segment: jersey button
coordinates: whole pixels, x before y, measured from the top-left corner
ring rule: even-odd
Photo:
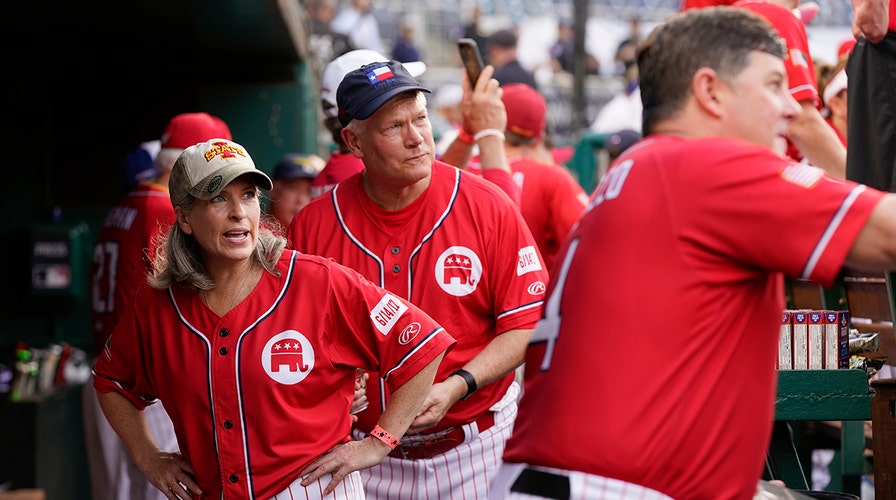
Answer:
[[[396,273],[400,272],[401,268],[399,265],[393,265],[392,269],[394,273]]]
[[[219,354],[222,355],[222,356],[227,354],[228,350],[226,347],[223,347],[219,349]]]
[[[228,430],[232,428],[233,426],[232,422],[228,420],[224,422],[223,427]]]
[[[231,474],[228,479],[231,483],[235,483],[239,480],[238,479],[237,475],[233,474]]]
[[[391,249],[392,254],[395,255],[399,254],[400,252],[400,251],[399,247],[396,246]]]
[[[219,334],[221,337],[225,337],[229,335],[229,330],[226,328],[224,328],[220,330]]]

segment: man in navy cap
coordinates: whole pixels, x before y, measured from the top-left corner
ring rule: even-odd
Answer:
[[[418,416],[382,464],[361,471],[368,499],[401,498],[485,498],[513,423],[520,389],[514,378],[533,327],[539,317],[548,276],[536,244],[517,207],[505,193],[487,180],[435,159],[435,144],[426,105],[425,90],[396,60],[365,65],[347,74],[338,87],[337,100],[342,139],[354,155],[362,159],[365,169],[340,183],[326,196],[313,199],[294,219],[288,237],[299,251],[331,258],[423,309],[457,339],[457,345],[445,355],[427,399],[429,411]],[[354,438],[362,438],[372,431],[390,396],[384,387],[395,367],[381,366],[371,372],[367,388],[368,408],[359,413]],[[497,105],[497,118],[486,127],[471,129],[483,166],[508,165],[503,145],[507,114]],[[484,104],[502,96],[491,66],[486,66],[469,99]],[[394,340],[401,344],[428,332],[407,330]]]
[[[312,198],[312,182],[323,168],[325,161],[320,157],[314,154],[288,153],[283,156],[275,168],[273,175],[273,187],[270,193],[270,204],[268,213],[276,218],[284,229],[289,226],[293,218]]]

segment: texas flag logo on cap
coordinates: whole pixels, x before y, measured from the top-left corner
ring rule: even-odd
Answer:
[[[372,84],[384,81],[394,77],[394,74],[389,66],[381,66],[376,68],[375,68],[367,73],[367,77]]]

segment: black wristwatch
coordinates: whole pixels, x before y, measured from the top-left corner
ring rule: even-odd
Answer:
[[[461,399],[461,400],[465,399],[477,390],[477,384],[475,379],[471,373],[466,370],[461,368],[453,372],[451,375],[457,375],[461,377],[466,382],[467,386],[467,391],[465,395]]]

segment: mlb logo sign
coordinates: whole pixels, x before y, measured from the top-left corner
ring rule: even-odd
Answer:
[[[367,73],[367,77],[371,84],[375,84],[386,80],[395,76],[391,69],[387,66],[382,66],[372,70]]]

